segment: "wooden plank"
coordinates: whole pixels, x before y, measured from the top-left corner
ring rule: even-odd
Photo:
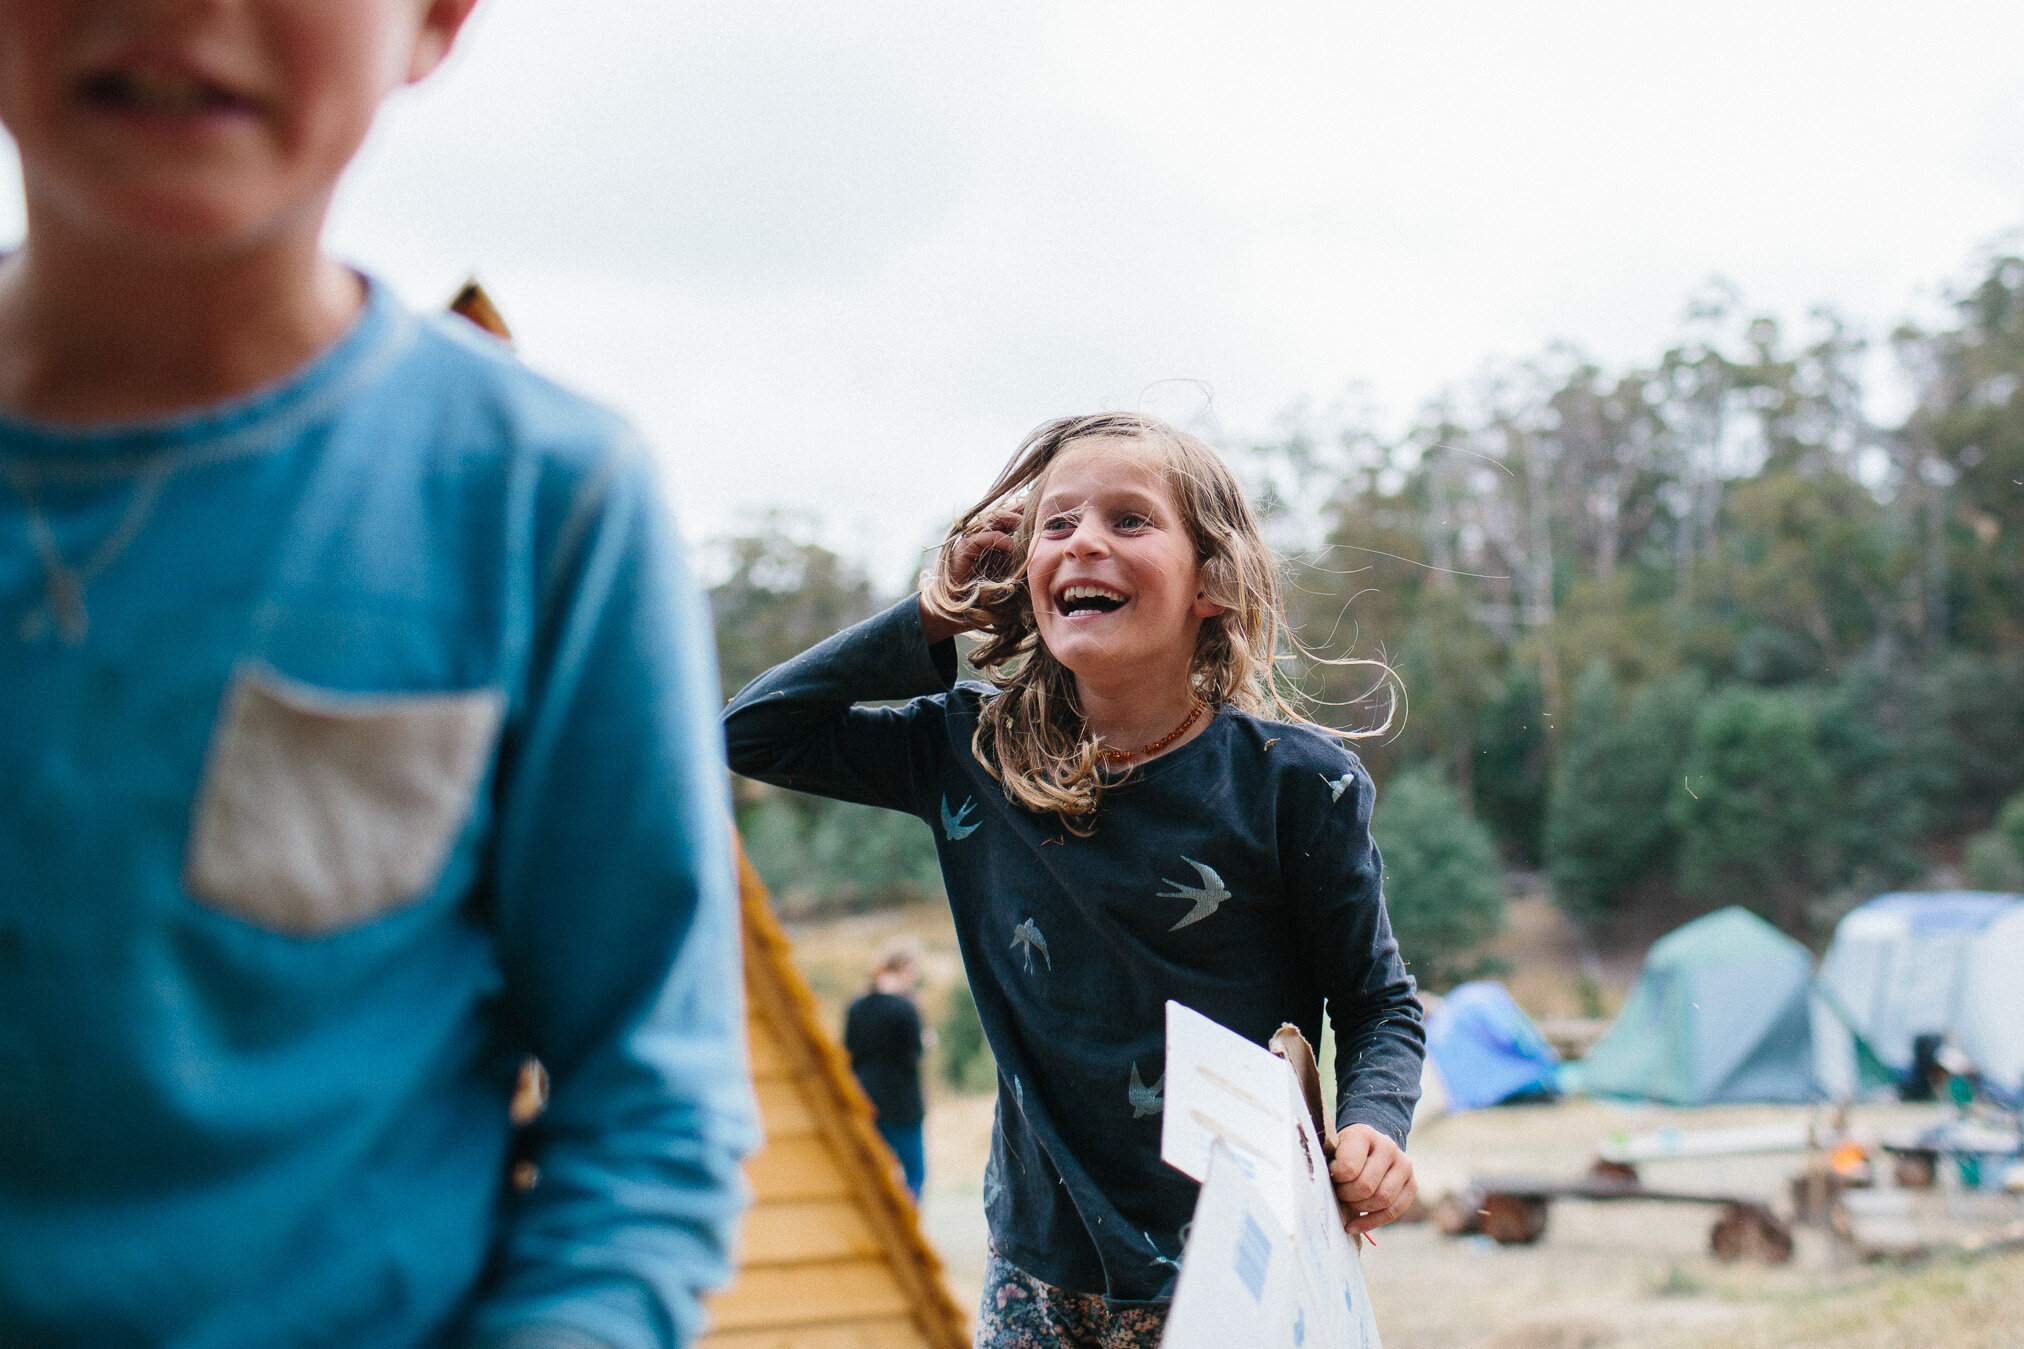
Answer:
[[[1670,1158],[1699,1158],[1802,1151],[1815,1141],[1812,1125],[1805,1119],[1764,1124],[1698,1129],[1669,1128],[1637,1134],[1617,1133],[1606,1138],[1597,1153],[1602,1160],[1634,1164]]]
[[[758,1082],[757,1087],[758,1101],[766,1137],[773,1139],[818,1132],[818,1125],[813,1115],[809,1101],[801,1085],[785,1078]]]
[[[781,1330],[766,1329],[712,1333],[697,1343],[697,1349],[931,1349],[911,1319],[882,1318],[848,1324]]]
[[[865,1257],[883,1257],[886,1251],[859,1208],[850,1201],[830,1201],[761,1203],[748,1213],[743,1226],[741,1268]]]
[[[747,1161],[746,1170],[758,1203],[847,1198],[854,1192],[852,1182],[835,1156],[817,1136],[773,1139]]]
[[[1747,1204],[1754,1202],[1747,1196],[1710,1192],[1670,1190],[1648,1187],[1636,1182],[1622,1182],[1590,1176],[1572,1181],[1524,1177],[1476,1178],[1472,1186],[1483,1195],[1502,1195],[1526,1199],[1574,1198],[1597,1201],[1639,1200],[1710,1204]]]
[[[754,1080],[791,1079],[794,1075],[794,1065],[776,1035],[761,1019],[754,1017],[748,1021],[748,1034]]]
[[[874,1130],[870,1106],[824,1021],[748,858],[739,858],[747,993],[760,1080],[798,1087],[816,1132],[799,1136],[776,1129],[777,1144],[755,1161],[752,1179],[762,1201],[850,1198],[879,1244],[882,1258],[874,1262],[886,1285],[884,1297],[894,1294],[928,1349],[970,1349],[968,1318],[955,1306],[941,1277],[942,1264],[919,1230],[917,1210],[906,1194],[890,1151]],[[765,1274],[825,1277],[856,1262],[753,1268],[750,1283],[760,1284]],[[852,1325],[880,1319],[902,1320],[897,1311],[840,1316],[824,1325]],[[778,1282],[776,1304],[792,1307],[795,1281]],[[734,1298],[753,1296],[742,1284],[729,1295]],[[783,1322],[743,1329],[785,1329]]]
[[[908,1300],[885,1261],[877,1258],[826,1262],[788,1267],[757,1267],[742,1269],[731,1286],[707,1299],[712,1322],[726,1331],[825,1325],[839,1321],[902,1317],[909,1312]]]

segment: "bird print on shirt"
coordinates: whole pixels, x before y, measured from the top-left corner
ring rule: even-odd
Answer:
[[[1026,972],[1030,974],[1033,970],[1031,957],[1036,949],[1042,956],[1047,968],[1051,971],[1051,958],[1045,938],[1033,918],[1027,918],[1014,927],[1011,947],[1022,952]]]
[[[1133,1118],[1140,1118],[1161,1113],[1163,1109],[1163,1075],[1149,1087],[1143,1082],[1138,1066],[1133,1062],[1128,1087],[1128,1099],[1133,1109]]]
[[[1176,931],[1212,915],[1231,894],[1215,870],[1201,862],[1182,856],[1182,860],[1198,871],[1202,886],[1189,886],[1162,877],[1162,883],[1172,887],[1171,891],[1160,892],[1156,897],[1192,900],[1194,907],[1168,930]]]
[[[1353,782],[1354,773],[1345,773],[1340,779],[1329,779],[1325,774],[1321,775],[1323,780],[1330,788],[1331,803],[1338,802],[1343,793]]]
[[[941,820],[946,838],[951,842],[965,839],[979,827],[979,821],[969,818],[976,807],[974,797],[967,798],[961,807],[952,815],[945,794],[941,802]]]
[[[1151,1262],[1156,1265],[1165,1265],[1179,1272],[1179,1261],[1161,1254],[1157,1244],[1143,1229],[1141,1234],[1152,1251]]]

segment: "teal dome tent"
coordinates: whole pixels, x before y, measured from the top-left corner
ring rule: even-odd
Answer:
[[[1809,1015],[1810,955],[1804,947],[1743,907],[1731,906],[1680,927],[1651,946],[1636,986],[1607,1034],[1579,1066],[1579,1085],[1589,1093],[1687,1105],[1745,1102],[1804,1102],[1816,1099]]]

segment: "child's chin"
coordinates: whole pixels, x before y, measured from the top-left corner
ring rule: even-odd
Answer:
[[[230,249],[261,234],[266,223],[257,207],[257,195],[237,186],[228,175],[197,175],[127,183],[97,196],[94,204],[103,224],[131,244],[168,253],[201,253]]]
[[[1133,662],[1120,658],[1115,641],[1100,640],[1094,633],[1071,632],[1056,635],[1046,642],[1049,652],[1057,662],[1072,673],[1085,678],[1099,678],[1107,681],[1122,673],[1129,673]]]

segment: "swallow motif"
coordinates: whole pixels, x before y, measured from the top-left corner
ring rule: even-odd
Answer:
[[[1340,797],[1353,781],[1353,773],[1346,773],[1339,779],[1328,779],[1325,774],[1321,775],[1325,783],[1330,787],[1331,803],[1339,801]]]
[[[1013,949],[1022,949],[1026,973],[1032,973],[1031,956],[1037,949],[1051,972],[1051,958],[1045,938],[1032,918],[1027,918],[1015,926],[1011,945]]]
[[[979,822],[971,818],[971,813],[975,808],[974,797],[967,798],[961,808],[952,815],[945,794],[941,803],[941,819],[946,838],[951,842],[958,841],[967,837],[979,827]]]
[[[1177,1260],[1164,1256],[1148,1233],[1142,1230],[1142,1235],[1153,1252],[1151,1262],[1156,1265],[1167,1265],[1178,1272],[1179,1264]]]
[[[1194,907],[1168,930],[1175,931],[1199,921],[1215,913],[1220,904],[1232,896],[1214,869],[1198,861],[1182,857],[1183,861],[1194,867],[1203,883],[1201,887],[1191,887],[1162,877],[1163,883],[1173,887],[1170,891],[1158,893],[1157,897],[1192,900]]]
[[[1149,1087],[1143,1081],[1135,1061],[1132,1066],[1128,1089],[1128,1099],[1133,1108],[1133,1118],[1140,1118],[1161,1113],[1163,1109],[1163,1075]]]

